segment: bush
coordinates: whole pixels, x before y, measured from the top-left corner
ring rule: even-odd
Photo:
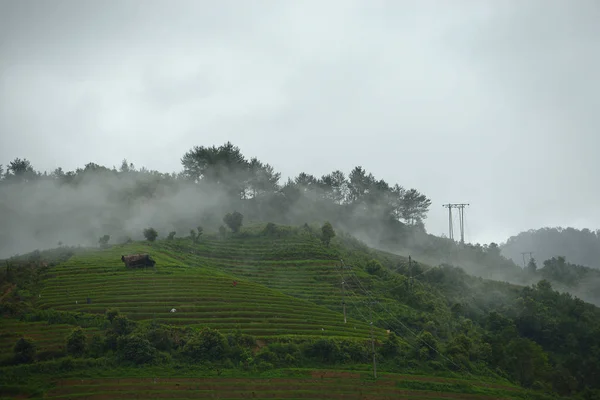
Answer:
[[[192,361],[216,361],[225,359],[228,351],[228,344],[225,336],[216,330],[209,328],[205,328],[195,334],[194,334],[184,347],[183,351]]]
[[[335,232],[332,226],[329,222],[325,222],[321,229],[322,233],[321,239],[323,243],[327,246],[331,245],[330,244],[331,239],[335,236]]]
[[[84,332],[82,328],[76,327],[71,333],[67,339],[66,347],[67,349],[67,353],[75,357],[82,357],[86,350],[87,340]]]
[[[143,234],[146,239],[151,242],[154,242],[158,236],[158,235],[157,231],[153,228],[150,227],[143,230]]]
[[[276,236],[278,232],[277,227],[274,223],[270,222],[265,226],[263,233],[264,234],[267,236]]]
[[[16,363],[30,363],[34,361],[36,356],[37,350],[36,342],[32,339],[27,337],[21,337],[16,343],[13,349],[14,355],[14,359]]]
[[[115,318],[116,317],[120,315],[119,309],[115,308],[110,308],[112,309],[107,309],[105,313],[106,314],[106,318],[112,323]]]
[[[240,228],[241,228],[243,219],[243,215],[237,211],[232,212],[234,213],[228,213],[224,216],[223,221],[231,230],[235,233],[239,232]]]
[[[383,271],[383,267],[381,264],[378,260],[373,259],[369,261],[368,261],[365,269],[369,274],[374,275],[380,276],[383,275],[384,269]]]
[[[157,351],[148,340],[136,335],[129,335],[127,336],[122,336],[117,339],[117,350],[119,355],[122,360],[129,361],[139,365],[142,364],[146,364],[154,361],[157,355]]]
[[[101,248],[106,248],[108,247],[108,243],[110,239],[110,235],[103,235],[99,240],[100,249]]]

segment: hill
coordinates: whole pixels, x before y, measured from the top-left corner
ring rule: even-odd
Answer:
[[[1,371],[4,394],[78,398],[179,397],[226,397],[329,398],[360,394],[375,398],[544,398],[545,393],[584,393],[586,385],[593,385],[599,371],[588,366],[596,356],[593,349],[597,340],[591,332],[599,331],[600,314],[597,308],[553,291],[546,283],[529,288],[475,278],[454,267],[430,267],[417,261],[370,248],[340,231],[327,246],[318,226],[290,227],[270,225],[250,225],[237,232],[222,232],[153,241],[103,245],[104,249],[63,247],[12,258],[1,276],[3,321],[0,347],[7,350],[23,337],[13,354],[5,354]],[[149,253],[156,262],[154,268],[126,269],[119,256],[139,252]],[[572,335],[567,349],[557,345],[560,336]],[[373,348],[378,370],[377,380],[372,377]],[[532,312],[532,307],[547,308],[551,301],[554,311]],[[344,324],[342,301],[346,304],[347,320]],[[374,322],[372,350],[370,320]],[[549,326],[546,318],[560,322]],[[37,352],[27,344],[36,343]]]
[[[578,230],[570,227],[566,228],[555,227],[555,228],[546,227],[540,229],[523,232],[509,238],[505,243],[500,246],[502,253],[519,265],[523,264],[522,252],[533,252],[533,257],[537,260],[542,261],[562,256],[575,264],[595,268],[600,268],[600,231],[595,232],[588,229]],[[526,254],[526,263],[530,255]]]

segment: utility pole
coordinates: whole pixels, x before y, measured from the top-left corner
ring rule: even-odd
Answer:
[[[346,267],[343,261],[343,259],[341,259],[341,267],[342,279],[341,283],[342,295],[342,303],[344,319],[344,323],[347,323],[346,307],[345,298],[345,286],[344,269],[352,268],[350,266]]]
[[[375,378],[377,378],[376,356],[375,350],[374,337],[373,328],[372,307],[369,307],[370,319],[370,330],[372,345],[373,368],[374,379]],[[370,304],[372,305],[378,303],[375,301],[371,301]]]
[[[529,254],[529,259],[531,260],[533,252],[521,252],[523,259],[523,267],[526,268],[525,255],[525,254]]]
[[[412,259],[410,255],[409,255],[408,259],[408,263],[409,281],[409,290],[413,291],[412,290]]]
[[[449,239],[454,240],[453,230],[452,213],[452,208],[458,209],[459,213],[460,232],[461,236],[461,244],[464,244],[464,210],[465,206],[471,205],[467,203],[449,203],[442,206],[449,209]]]

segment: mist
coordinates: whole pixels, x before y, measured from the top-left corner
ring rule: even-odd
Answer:
[[[111,243],[122,242],[128,238],[138,240],[143,238],[143,229],[153,226],[159,233],[159,237],[164,237],[171,231],[176,231],[181,235],[187,235],[190,229],[195,229],[210,212],[221,213],[228,209],[226,197],[219,188],[203,185],[202,188],[183,182],[170,181],[157,183],[152,175],[134,174],[106,175],[102,174],[92,174],[75,186],[60,183],[53,180],[43,180],[21,183],[9,183],[0,185],[0,218],[2,222],[0,230],[0,257],[5,258],[17,254],[56,247],[59,243],[71,246],[97,246],[99,237],[106,234],[111,235]],[[152,185],[152,196],[130,196],[143,188],[147,185]]]

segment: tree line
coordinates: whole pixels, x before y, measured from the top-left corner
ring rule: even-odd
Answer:
[[[61,185],[76,186],[91,182],[101,177],[131,178],[135,183],[126,190],[115,194],[115,199],[124,203],[146,198],[158,197],[167,192],[175,191],[190,185],[207,193],[219,193],[230,209],[240,210],[249,220],[268,221],[293,224],[331,220],[335,224],[349,229],[368,226],[380,229],[382,225],[407,226],[423,230],[431,202],[430,198],[413,188],[408,189],[398,184],[391,184],[366,171],[362,166],[356,166],[347,175],[339,169],[319,177],[303,172],[282,182],[281,175],[270,164],[262,162],[255,157],[247,158],[236,145],[229,142],[219,146],[195,146],[181,157],[182,170],[177,173],[164,173],[144,168],[136,169],[134,165],[124,160],[119,168],[90,163],[73,171],[65,171],[60,167],[49,173],[36,171],[29,160],[17,158],[0,168],[0,186],[46,181],[51,181]]]

